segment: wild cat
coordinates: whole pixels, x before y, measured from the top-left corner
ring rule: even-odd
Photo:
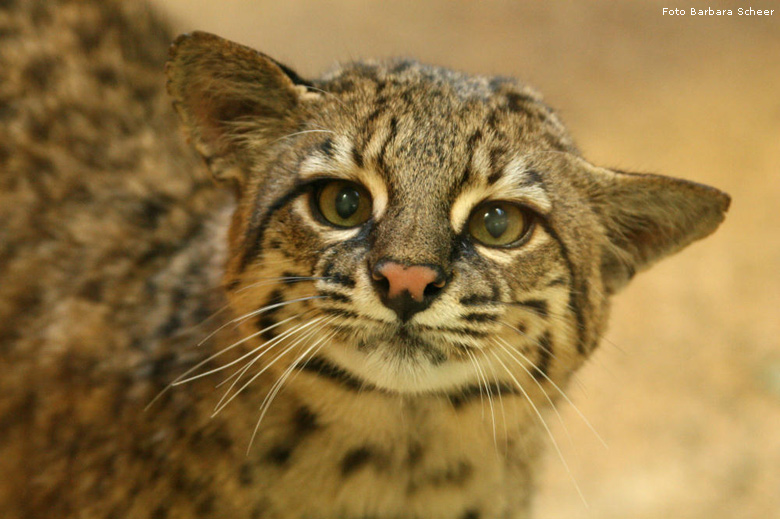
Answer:
[[[610,299],[640,270],[716,230],[729,205],[728,195],[691,181],[600,168],[583,159],[555,112],[530,87],[510,78],[476,76],[406,60],[361,61],[340,65],[318,79],[305,79],[265,54],[198,31],[175,39],[144,3],[29,0],[0,3],[0,352],[3,364],[0,394],[0,507],[3,517],[491,519],[529,517],[537,460],[545,442],[556,448],[547,425],[549,408],[566,401],[566,381],[596,348],[605,328]],[[176,111],[197,154],[184,142]]]

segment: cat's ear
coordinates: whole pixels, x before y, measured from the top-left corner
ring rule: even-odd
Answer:
[[[252,156],[251,150],[262,149],[264,144],[281,137],[294,126],[297,107],[306,90],[305,84],[295,72],[257,51],[204,32],[180,35],[172,45],[166,69],[168,90],[196,148],[218,179],[232,179],[241,184]]]
[[[637,272],[647,268],[655,262],[714,232],[724,218],[730,203],[730,196],[712,187],[684,180],[658,175],[623,172],[594,167],[591,171],[593,182],[589,187],[591,205],[602,220],[608,240],[603,249],[601,269],[605,285],[609,293],[614,293],[623,287]]]

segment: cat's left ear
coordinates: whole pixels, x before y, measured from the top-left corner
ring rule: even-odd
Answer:
[[[657,261],[714,232],[724,219],[730,203],[730,197],[717,189],[693,182],[659,175],[621,172],[590,166],[589,200],[605,229],[608,241],[603,247],[601,270],[606,289],[611,293],[618,291],[638,272],[647,268]]]
[[[202,155],[215,177],[230,180],[242,184],[254,154],[268,143],[283,136],[295,127],[298,104],[307,91],[306,84],[295,72],[257,51],[204,32],[192,32],[178,37],[172,45],[166,69],[168,91],[197,151]]]

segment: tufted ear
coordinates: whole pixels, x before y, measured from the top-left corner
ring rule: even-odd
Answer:
[[[600,217],[607,234],[608,242],[603,248],[601,269],[605,285],[610,294],[620,290],[637,272],[647,268],[657,261],[714,232],[723,220],[730,203],[730,197],[717,189],[693,182],[658,175],[630,173],[593,167],[590,174],[594,182],[589,187],[591,205]]]
[[[251,151],[261,149],[267,143],[284,135],[294,126],[297,106],[306,89],[304,81],[291,70],[257,51],[204,32],[180,35],[172,45],[166,69],[168,91],[194,145],[218,179],[231,179],[241,185],[253,155]]]

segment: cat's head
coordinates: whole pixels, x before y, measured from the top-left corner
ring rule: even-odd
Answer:
[[[605,325],[609,296],[619,290],[636,272],[716,230],[730,202],[727,195],[704,185],[655,175],[633,174],[595,167],[582,159],[555,113],[531,89],[512,79],[478,77],[402,60],[350,63],[316,80],[307,81],[265,55],[203,32],[180,37],[174,45],[168,67],[169,91],[195,145],[216,177],[232,184],[239,198],[229,237],[231,251],[224,282],[237,317],[245,322],[246,332],[276,348],[267,358],[314,365],[352,383],[400,392],[451,391],[485,383],[531,386],[563,381],[595,347]]]

